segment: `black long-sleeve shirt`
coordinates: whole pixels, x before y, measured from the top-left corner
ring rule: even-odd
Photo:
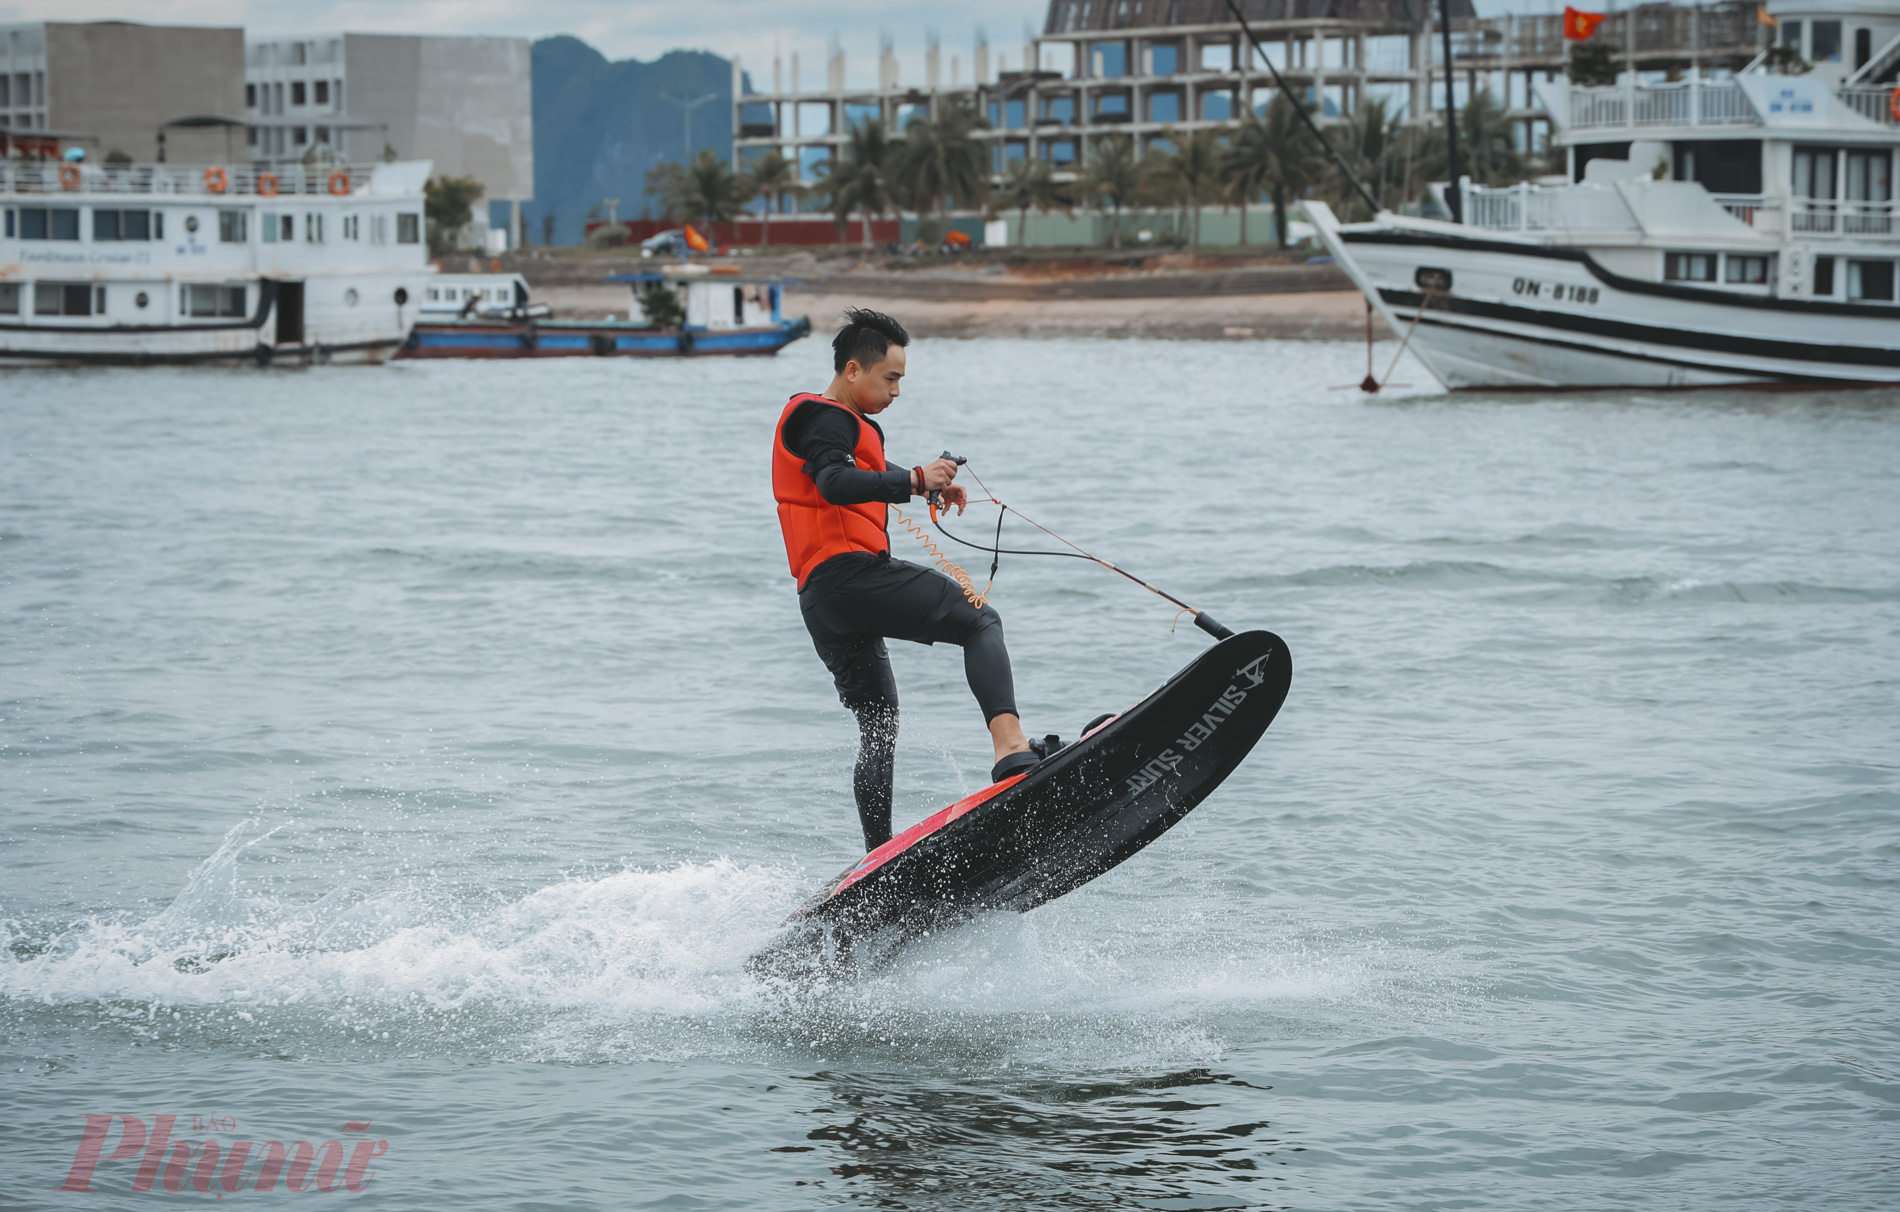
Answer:
[[[843,408],[832,403],[809,399],[800,404],[783,423],[782,439],[787,451],[806,460],[802,470],[812,476],[822,497],[832,505],[848,505],[873,502],[902,503],[911,499],[911,468],[893,466],[884,471],[858,467],[853,455],[859,439],[858,423]],[[871,426],[882,444],[884,433],[875,420],[864,416],[862,422]]]

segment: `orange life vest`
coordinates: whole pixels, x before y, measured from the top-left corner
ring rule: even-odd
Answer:
[[[816,394],[802,393],[793,397],[782,412],[775,433],[772,469],[772,483],[792,576],[802,589],[811,571],[831,557],[849,552],[886,553],[889,549],[886,503],[876,501],[850,505],[836,505],[824,500],[813,477],[804,471],[805,459],[785,448],[783,427],[795,409],[809,400],[842,409],[859,423],[859,436],[852,454],[858,468],[882,471],[888,468],[878,431],[853,410]]]

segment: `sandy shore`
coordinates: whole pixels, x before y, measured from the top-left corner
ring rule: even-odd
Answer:
[[[847,305],[875,306],[891,312],[920,336],[1010,336],[1055,337],[1093,336],[1176,339],[1364,339],[1367,309],[1358,292],[1342,291],[1133,299],[971,300],[880,299],[872,294],[827,292],[787,291],[782,310],[789,317],[807,316],[820,331],[832,325]],[[535,288],[535,298],[552,306],[558,318],[595,319],[610,315],[626,318],[629,298],[626,286],[550,284]],[[1385,337],[1385,327],[1375,319],[1375,335]]]

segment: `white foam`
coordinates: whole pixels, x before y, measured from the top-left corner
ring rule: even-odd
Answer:
[[[407,886],[377,890],[352,904],[280,903],[241,876],[260,844],[288,827],[245,823],[193,872],[173,904],[143,920],[88,920],[41,944],[11,947],[0,965],[0,996],[22,1002],[178,1008],[209,1021],[274,1023],[281,1028],[361,1031],[363,1016],[409,1025],[414,1048],[477,1047],[460,1027],[478,1019],[485,1050],[550,1056],[658,1057],[792,1047],[822,1056],[864,1046],[933,1048],[947,1040],[1007,1057],[1116,1057],[1127,1063],[1210,1061],[1222,1051],[1214,1023],[1234,1013],[1363,999],[1379,980],[1358,958],[1315,958],[1249,930],[1220,929],[1166,899],[1125,901],[1112,914],[1086,892],[1026,915],[994,914],[914,945],[889,965],[858,981],[793,996],[760,986],[742,968],[812,881],[806,873],[718,859],[565,880],[489,908],[442,902]],[[7,942],[27,944],[10,924]]]

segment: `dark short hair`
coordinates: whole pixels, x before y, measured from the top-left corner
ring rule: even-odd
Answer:
[[[862,367],[869,368],[883,360],[892,345],[907,347],[911,337],[900,323],[888,315],[866,308],[848,308],[845,312],[846,323],[835,336],[832,345],[834,352],[834,370],[841,373],[849,361],[856,360]]]

